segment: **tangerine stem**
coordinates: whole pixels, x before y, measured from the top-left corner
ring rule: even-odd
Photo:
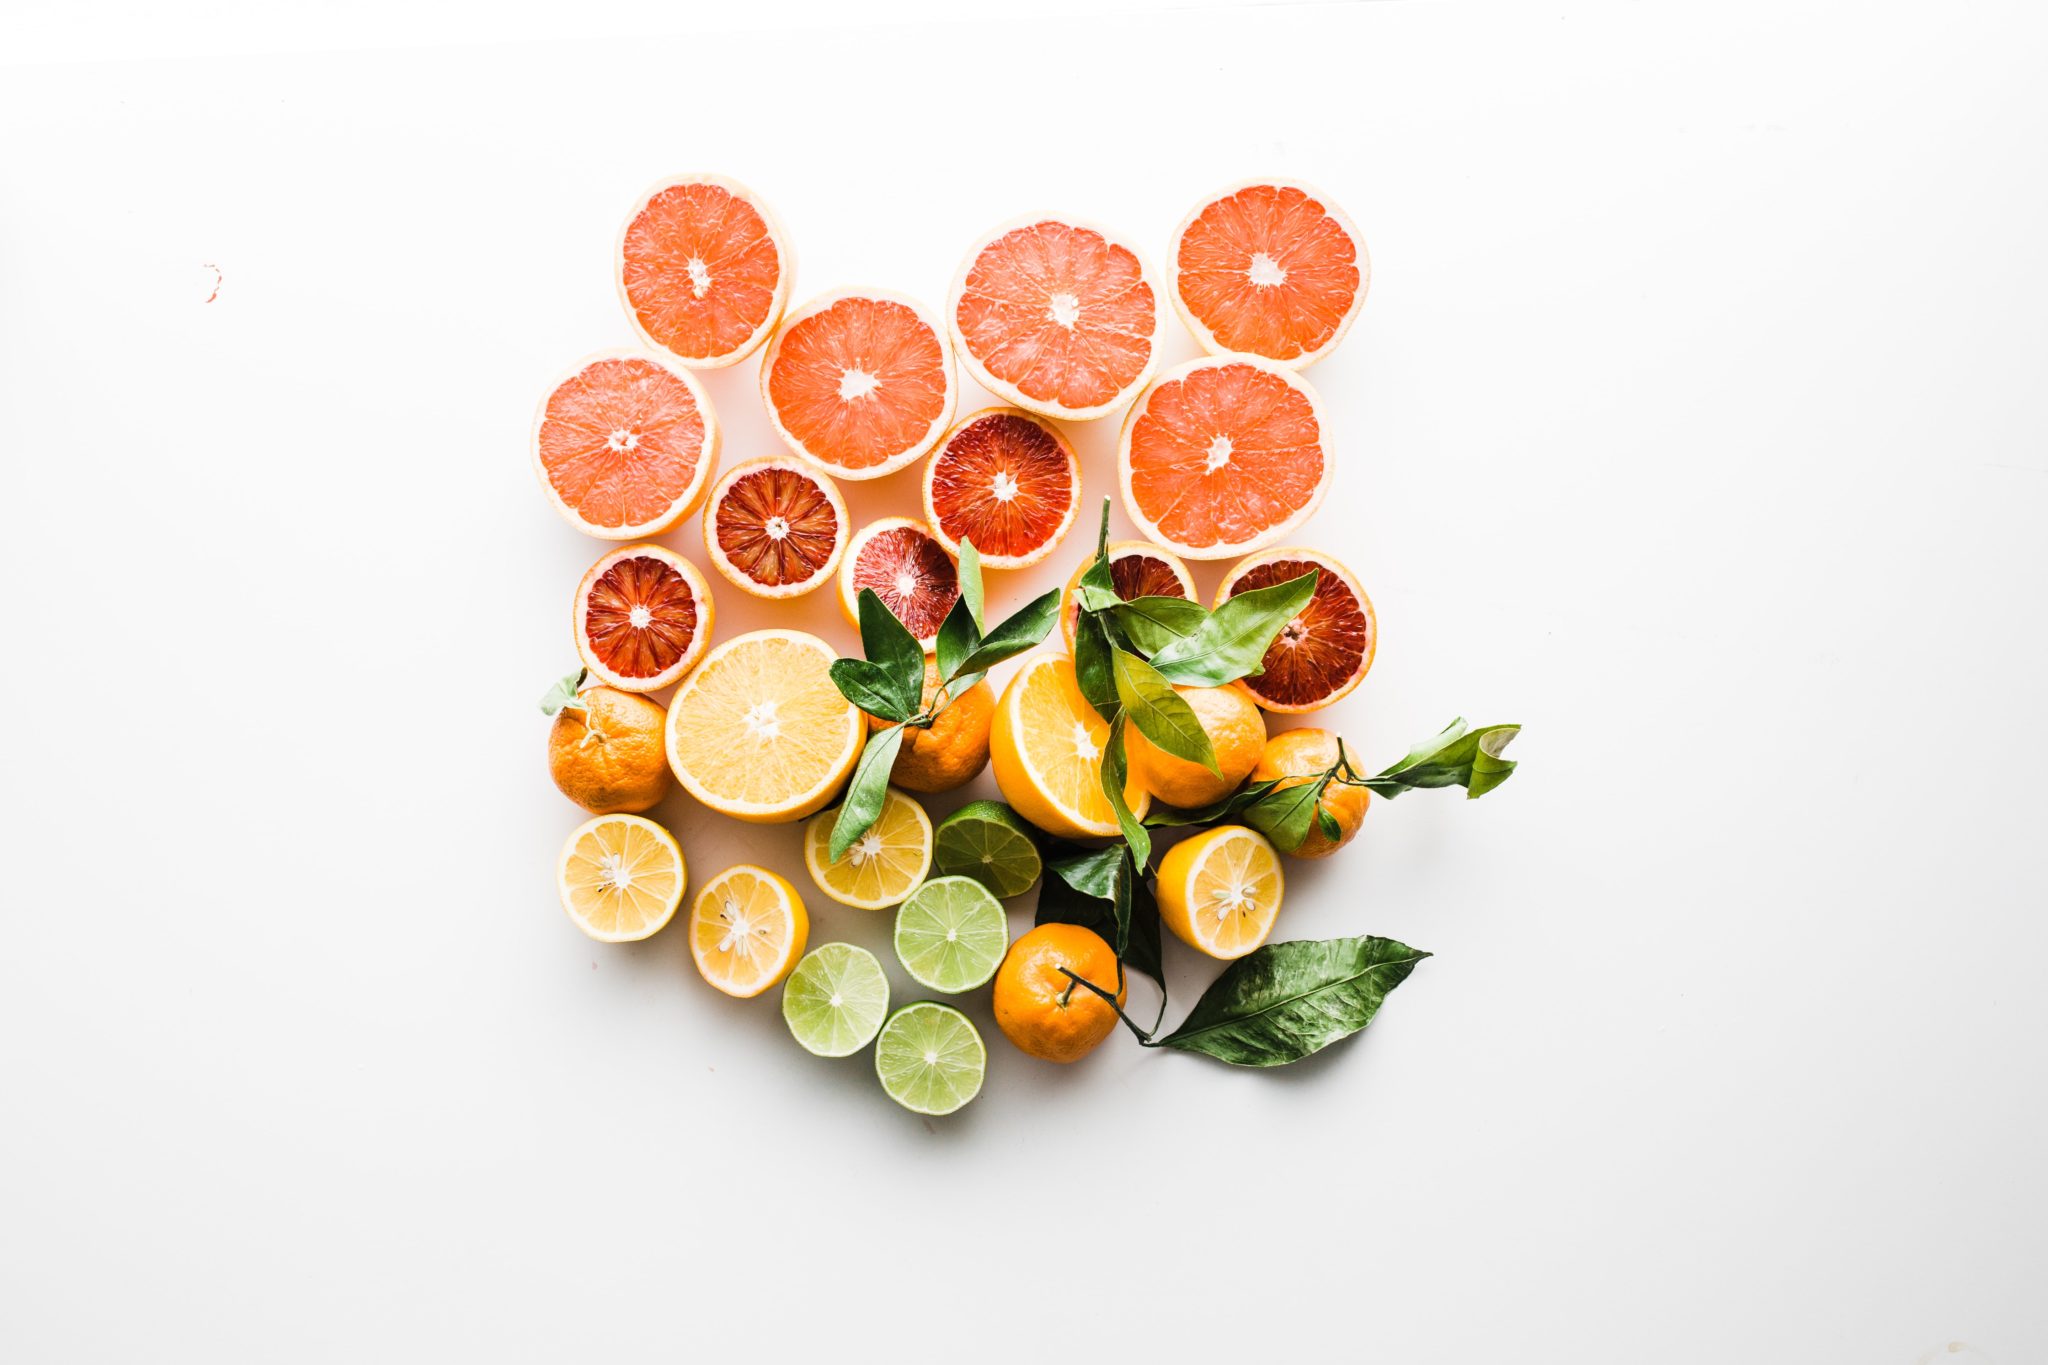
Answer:
[[[1151,1036],[1127,1016],[1113,995],[1064,966],[1060,966],[1057,970],[1068,977],[1071,983],[1061,998],[1063,1004],[1075,985],[1084,987],[1108,1003],[1118,1018],[1127,1026],[1143,1045],[1150,1046]]]

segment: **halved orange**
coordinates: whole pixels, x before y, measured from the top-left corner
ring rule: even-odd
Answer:
[[[1144,596],[1166,596],[1192,600],[1197,596],[1194,581],[1186,565],[1175,556],[1146,541],[1112,541],[1109,547],[1112,582],[1126,602]],[[1068,650],[1072,652],[1079,607],[1077,592],[1081,579],[1095,560],[1092,554],[1078,565],[1066,584],[1061,613],[1061,626]]]
[[[1290,370],[1260,357],[1244,355],[1198,358],[1167,372],[1145,390],[1126,418],[1119,445],[1119,474],[1124,504],[1132,520],[1148,538],[1186,558],[1214,559],[1247,553],[1278,541],[1316,509],[1327,489],[1331,471],[1319,401],[1313,389]]]
[[[1130,399],[1154,369],[1163,332],[1163,309],[1138,251],[1085,222],[1052,214],[1024,217],[988,233],[970,249],[953,285],[947,313],[955,344],[975,380],[1003,400],[1044,416],[1079,421],[1101,417]]]
[[[615,277],[625,309],[641,337],[687,366],[708,369],[726,367],[747,356],[764,342],[785,308],[795,263],[779,225],[763,200],[738,182],[718,175],[682,175],[657,185],[640,198],[622,226],[615,255]]]
[[[580,531],[603,539],[632,540],[664,532],[695,507],[717,464],[719,428],[709,400],[694,375],[660,357],[636,350],[611,350],[586,357],[552,387],[537,410],[532,439],[533,466],[557,510]]]
[[[1240,183],[1198,204],[1175,232],[1171,263],[1171,293],[1176,308],[1207,352],[1256,354],[1295,369],[1314,363],[1339,343],[1357,315],[1369,288],[1370,264],[1363,239],[1345,213],[1321,193],[1295,182],[1267,180]]]
[[[1047,557],[1074,525],[1081,496],[1080,463],[1064,436],[1048,421],[1018,408],[987,408],[962,419],[952,428],[926,465],[922,492],[927,519],[936,537],[957,556],[962,539],[972,540],[984,567],[1009,569],[1029,566]]]
[[[918,303],[897,294],[865,289],[827,294],[792,312],[777,329],[762,363],[760,378],[763,401],[772,424],[794,452],[843,477],[858,480],[878,478],[909,465],[934,447],[951,416],[955,390],[951,348],[936,318]]]
[[[576,648],[587,669],[604,683],[626,691],[649,692],[672,685],[702,657],[711,639],[715,611],[708,584],[692,563],[658,544],[640,544],[617,549],[599,559],[586,573],[574,598],[573,617]]]
[[[1317,549],[1278,548],[1249,557],[1229,570],[1214,599],[1218,606],[1240,592],[1279,584],[1314,569],[1320,574],[1308,606],[1282,629],[1263,658],[1263,673],[1240,680],[1264,710],[1289,713],[1312,711],[1336,702],[1356,688],[1372,665],[1378,639],[1373,605],[1354,575],[1334,557]]]
[[[1112,837],[1120,833],[1114,812],[1101,787],[1102,758],[1110,727],[1080,693],[1072,659],[1063,654],[1035,653],[1012,678],[998,702],[991,732],[991,752],[996,780],[1005,800],[1024,818],[1042,830],[1064,838]],[[1149,808],[1150,795],[1133,779],[1125,784],[1125,803],[1140,819]]]
[[[839,566],[851,536],[850,518],[842,496],[830,479],[804,461],[789,457],[771,457],[738,466],[719,478],[707,500],[703,526],[706,551],[713,568],[749,594],[770,599],[790,598],[808,593],[829,579]]]
[[[840,608],[849,623],[858,625],[858,598],[863,589],[872,589],[929,652],[934,646],[938,628],[960,595],[956,558],[923,521],[905,517],[886,517],[858,530],[840,566],[838,581]]]

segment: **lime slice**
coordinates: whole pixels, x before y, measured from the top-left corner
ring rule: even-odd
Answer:
[[[994,975],[1008,947],[1008,922],[1001,903],[980,883],[964,876],[935,877],[921,886],[898,908],[893,946],[910,976],[930,989],[953,995],[986,984]]]
[[[889,988],[879,961],[865,949],[846,943],[827,943],[805,955],[785,984],[782,1000],[783,1016],[796,1040],[808,1051],[822,1057],[845,1057],[859,1050],[875,1037],[888,1010]]]
[[[1042,872],[1042,858],[1028,825],[1005,804],[987,799],[964,806],[939,825],[933,862],[939,874],[971,877],[987,887],[995,896],[1006,898],[1022,894],[1037,882]]]
[[[925,1000],[904,1007],[891,1016],[882,1029],[876,1047],[876,1072],[886,1092],[900,1105],[921,1115],[951,1114],[975,1098],[983,1083],[987,1050],[969,1018],[953,1007]]]

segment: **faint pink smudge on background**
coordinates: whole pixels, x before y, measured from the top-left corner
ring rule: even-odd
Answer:
[[[217,299],[223,277],[221,270],[215,263],[204,263],[205,268],[212,270],[216,277],[212,291],[203,302],[210,303]]]

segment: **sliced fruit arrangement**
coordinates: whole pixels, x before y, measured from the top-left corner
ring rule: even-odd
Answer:
[[[1242,683],[1263,708],[1279,713],[1301,713],[1326,707],[1348,695],[1362,682],[1372,664],[1378,638],[1373,605],[1354,575],[1334,557],[1319,551],[1297,547],[1271,550],[1245,559],[1230,570],[1217,590],[1218,607],[1238,594],[1288,581],[1312,569],[1318,573],[1314,592],[1307,605],[1283,626],[1263,655],[1262,672],[1243,678]]]
[[[1320,192],[1294,182],[1267,180],[1241,183],[1200,203],[1175,230],[1170,261],[1170,291],[1176,308],[1204,349],[1214,353],[1251,353],[1297,369],[1316,362],[1339,343],[1357,315],[1369,288],[1370,264],[1362,237],[1345,213]]]
[[[615,550],[596,561],[578,587],[573,607],[575,645],[587,669],[604,683],[627,691],[649,692],[670,686],[701,658],[711,639],[715,611],[708,583],[689,561],[657,544],[644,543]]]
[[[552,387],[539,406],[532,435],[532,459],[543,488],[561,515],[580,531],[606,540],[634,540],[666,531],[694,508],[716,467],[720,430],[708,398],[692,373],[661,358],[639,351],[613,350],[588,356]]]
[[[1118,595],[1128,602],[1150,595],[1194,601],[1197,589],[1188,568],[1180,559],[1145,540],[1111,542],[1109,549],[1112,582]],[[1078,609],[1077,589],[1094,560],[1092,556],[1078,564],[1066,585],[1061,614],[1061,627],[1069,652],[1073,650],[1075,625]]]
[[[874,955],[855,945],[834,942],[822,945],[803,956],[785,983],[781,1002],[784,1019],[799,1044],[814,1055],[831,1058],[850,1056],[872,1041],[880,1030],[888,1011],[889,987],[881,966]]]
[[[734,818],[760,823],[796,820],[816,812],[832,799],[853,768],[867,731],[862,713],[837,692],[829,674],[835,652],[815,636],[791,630],[763,630],[740,635],[713,648],[676,691],[668,711],[665,748],[676,778],[701,804]]]
[[[1129,412],[1119,442],[1119,479],[1127,514],[1147,537],[1186,558],[1212,559],[1244,554],[1282,538],[1316,509],[1330,484],[1330,461],[1323,444],[1325,427],[1316,393],[1303,379],[1273,362],[1253,355],[1200,358],[1170,370],[1147,388]]]
[[[616,251],[615,278],[623,304],[636,330],[650,344],[690,367],[712,369],[730,365],[749,355],[765,341],[786,306],[795,265],[784,235],[766,203],[737,181],[714,175],[687,175],[658,184],[640,198],[622,226]]]
[[[601,942],[637,941],[651,936],[667,924],[682,901],[687,880],[685,859],[674,838],[660,825],[636,814],[601,815],[576,828],[566,841],[557,864],[558,889],[564,910],[584,933]]]
[[[785,978],[804,951],[809,922],[803,902],[787,880],[764,868],[743,863],[715,875],[699,892],[693,904],[689,926],[691,955],[702,978],[721,992],[741,999],[757,996]]]
[[[936,317],[921,305],[900,295],[878,291],[842,291],[813,300],[790,314],[776,331],[761,366],[761,392],[770,421],[792,451],[841,477],[857,480],[879,478],[911,464],[933,448],[950,418],[956,398],[950,343]]]
[[[941,876],[921,884],[898,909],[893,940],[898,957],[912,978],[927,988],[949,994],[962,993],[987,983],[994,975],[1009,945],[1007,922],[1001,903],[979,881],[959,876]]]
[[[926,517],[936,537],[956,556],[963,540],[972,540],[986,568],[1012,569],[1030,566],[1046,558],[1074,526],[1081,495],[1080,464],[1066,438],[1049,422],[1019,408],[991,408],[972,414],[954,426],[926,465],[922,493]]]
[[[1158,878],[1158,904],[1162,923],[1184,942],[1213,958],[1240,958],[1266,942],[1282,901],[1283,879],[1277,852],[1263,834],[1241,825],[1223,825],[1195,834],[1175,845],[1161,861]]]
[[[1141,256],[1133,247],[1090,225],[1054,214],[1022,218],[988,233],[969,250],[951,291],[946,318],[962,360],[978,383],[1003,400],[1044,416],[1079,422],[1102,417],[1129,400],[1154,369],[1162,340],[1163,310]]]
[[[999,802],[984,800],[970,803],[942,821],[935,832],[933,866],[940,875],[971,877],[996,896],[1005,899],[1023,894],[1039,882],[1044,864],[1031,828],[1011,808]]]
[[[991,750],[997,784],[1008,804],[1038,828],[1065,838],[1115,837],[1121,828],[1102,788],[1102,762],[1111,727],[1082,695],[1070,657],[1041,654],[1029,658],[1011,680],[999,700],[992,729]],[[1126,786],[1125,802],[1140,819],[1149,805],[1149,796],[1134,780]]]
[[[922,1000],[899,1009],[885,1022],[876,1043],[876,1071],[885,1092],[904,1108],[922,1115],[939,1116],[955,1112],[978,1096],[986,1073],[987,1053],[979,1034],[965,1014],[954,1007]]]
[[[789,457],[771,457],[741,465],[725,473],[712,488],[704,515],[704,541],[713,569],[751,595],[769,599],[795,598],[816,589],[836,573],[851,538],[851,523],[843,497],[830,479],[805,462]]]
[[[927,651],[934,649],[938,628],[960,595],[956,557],[934,536],[926,523],[910,517],[884,517],[858,530],[840,566],[838,583],[841,609],[850,624],[859,624],[858,597],[863,590],[872,590]]]
[[[899,904],[923,881],[933,862],[934,830],[923,806],[905,794],[892,790],[887,793],[880,812],[861,837],[837,860],[830,859],[829,843],[839,808],[833,807],[813,817],[806,825],[803,851],[808,872],[818,888],[835,901],[858,909],[879,910]]]

